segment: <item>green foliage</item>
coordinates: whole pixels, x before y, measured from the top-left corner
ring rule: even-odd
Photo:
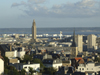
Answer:
[[[100,58],[97,57],[97,59],[96,57],[94,61],[100,62]]]
[[[20,43],[16,43],[18,42],[14,43],[15,44],[13,45],[20,46]]]
[[[40,67],[43,68],[44,68],[44,66],[41,60],[39,59],[35,59],[37,58],[33,59],[33,61],[31,62],[36,63],[40,63]]]
[[[4,74],[13,75],[19,75],[19,72],[14,68],[16,67],[10,66],[6,66],[4,69]]]
[[[4,60],[4,66],[7,67],[9,59],[5,56],[3,56]]]
[[[23,69],[20,71],[20,75],[25,75],[26,71],[27,70]]]
[[[14,68],[12,66],[10,71],[9,69],[8,75],[20,75],[19,72]]]
[[[27,62],[32,60],[32,57],[31,56],[26,54],[27,55],[24,55],[23,61]]]
[[[30,74],[28,75],[34,75],[32,74],[36,72],[37,71],[33,70],[33,68],[29,67],[29,70]]]
[[[48,68],[44,68],[44,72],[42,73],[53,75],[55,75],[56,69],[55,69],[52,67]]]
[[[4,74],[8,74],[9,70],[5,68],[4,69]]]

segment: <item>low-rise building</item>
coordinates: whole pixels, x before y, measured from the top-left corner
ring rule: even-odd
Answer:
[[[62,66],[62,60],[58,59],[44,59],[43,61],[43,65],[46,67],[52,67],[58,70],[58,68]]]
[[[100,70],[100,63],[89,62],[85,64],[79,64],[77,71],[80,72],[93,73],[98,73]]]
[[[38,59],[42,60],[45,59],[52,59],[52,55],[44,54],[45,55],[39,54],[35,55],[34,56],[34,60],[35,58]]]
[[[10,65],[15,67],[16,69],[20,71],[20,70],[25,69],[28,74],[29,70],[29,67],[33,68],[33,70],[35,70],[39,72],[40,72],[40,64],[38,63],[33,64],[27,63],[29,64],[18,63],[14,63],[16,64],[10,64]]]
[[[14,57],[18,57],[22,59],[24,56],[25,55],[25,51],[20,51],[14,50],[16,51],[7,51],[5,52],[5,56],[9,58]]]
[[[4,73],[4,61],[2,56],[1,55],[1,50],[0,53],[0,75]]]

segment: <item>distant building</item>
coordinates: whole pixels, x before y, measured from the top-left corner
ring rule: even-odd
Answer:
[[[48,59],[52,59],[52,55],[44,54],[46,55],[39,54],[35,54],[37,55],[34,55],[33,59],[41,59],[39,60]]]
[[[10,44],[1,44],[0,47],[1,55],[4,56],[5,56],[6,51],[13,51],[12,45]]]
[[[84,61],[81,57],[77,57],[73,59],[71,59],[71,66],[74,66],[72,67],[77,68],[79,64],[83,64],[84,62]]]
[[[16,58],[12,57],[14,58],[9,58],[9,63],[14,63],[12,64],[17,63],[18,63],[18,58]]]
[[[60,59],[44,59],[43,61],[43,65],[46,67],[52,67],[58,70],[60,66],[61,68],[62,64],[62,60]]]
[[[19,38],[19,34],[15,34],[15,37],[16,39]]]
[[[97,36],[93,34],[89,35],[88,34],[87,41],[88,39],[87,48],[89,50],[96,50],[96,40]]]
[[[75,32],[74,30],[73,37],[73,41],[71,46],[71,50],[70,55],[71,53],[72,57],[77,57],[78,53],[77,46],[75,42]]]
[[[85,64],[80,64],[78,67],[77,71],[79,72],[83,72],[90,73],[95,75],[96,72],[97,74],[100,70],[100,63],[97,63],[89,62]]]
[[[83,36],[81,35],[75,35],[75,42],[78,48],[78,52],[81,53],[83,52]]]
[[[4,72],[4,61],[2,56],[1,55],[1,50],[0,52],[0,75],[2,75]]]
[[[9,58],[14,57],[18,57],[22,59],[24,57],[25,53],[25,51],[23,50],[21,51],[15,50],[13,51],[7,51],[5,52],[5,56]]]
[[[98,43],[98,48],[100,48],[100,38],[99,36],[96,40],[97,45]]]
[[[37,70],[35,71],[40,72],[40,64],[38,63],[33,64],[27,63],[29,64],[18,63],[14,63],[16,64],[10,64],[10,65],[15,67],[16,69],[20,71],[20,70],[25,69],[28,74],[29,70],[29,67],[33,68],[33,70]]]
[[[32,41],[36,41],[36,25],[35,20],[33,20],[32,31]]]

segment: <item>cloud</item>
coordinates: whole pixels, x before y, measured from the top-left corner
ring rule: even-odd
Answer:
[[[94,6],[96,2],[93,0],[82,0],[81,2],[75,3],[81,7],[93,7]]]
[[[13,3],[11,7],[21,6],[22,5],[26,5],[26,2],[22,1],[20,2],[22,3]]]
[[[28,0],[28,2],[33,2],[37,4],[45,2],[47,0]]]
[[[79,2],[75,3],[67,3],[59,5],[54,5],[50,8],[45,7],[47,6],[40,5],[42,4],[47,0],[28,0],[28,2],[27,3],[23,2],[19,3],[20,4],[16,3],[14,3],[11,5],[15,7],[16,6],[22,6],[20,5],[26,6],[24,7],[28,9],[23,10],[21,10],[30,16],[45,17],[54,17],[58,18],[59,16],[59,18],[63,17],[67,18],[68,17],[75,18],[73,17],[77,18],[75,17],[79,18],[90,17],[100,16],[100,7],[95,5],[99,5],[98,2],[97,2],[94,0],[83,0]]]

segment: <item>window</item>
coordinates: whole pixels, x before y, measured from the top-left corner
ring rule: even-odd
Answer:
[[[81,71],[81,68],[80,69]]]
[[[21,70],[20,66],[19,65],[19,70]]]
[[[26,68],[28,67],[23,67]]]
[[[84,70],[84,68],[81,69]]]
[[[88,68],[87,69],[88,71]]]

